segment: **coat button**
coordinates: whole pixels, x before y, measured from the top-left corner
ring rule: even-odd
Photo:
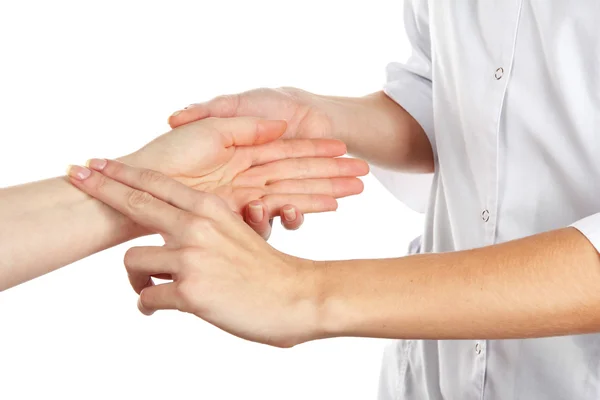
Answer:
[[[487,209],[483,211],[481,215],[482,219],[484,222],[488,222],[490,217],[490,214],[488,210]]]
[[[499,80],[503,77],[504,71],[502,67],[498,67],[500,68],[497,68],[494,75],[497,80]]]

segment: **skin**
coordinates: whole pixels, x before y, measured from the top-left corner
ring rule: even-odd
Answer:
[[[149,181],[141,179],[148,172],[115,161],[93,160],[90,169],[77,167],[71,170],[71,181],[74,186],[112,207],[165,239],[165,246],[134,248],[127,252],[125,262],[134,288],[140,295],[139,307],[146,314],[165,309],[176,309],[193,314],[230,333],[245,339],[280,347],[289,347],[308,341],[331,337],[348,336],[387,338],[452,339],[481,339],[522,338],[600,332],[600,257],[590,242],[575,228],[561,229],[479,249],[438,254],[418,255],[393,259],[316,262],[286,255],[272,248],[238,218],[218,196],[197,192],[166,177]],[[151,277],[170,278],[172,282],[155,286]]]
[[[364,186],[356,177],[368,173],[368,167],[364,161],[335,158],[345,153],[345,146],[340,141],[326,140],[279,140],[288,125],[283,121],[269,121],[251,117],[226,119],[206,119],[180,127],[158,138],[132,154],[120,159],[131,165],[152,168],[197,191],[212,193],[223,201],[236,218],[251,220],[252,207],[259,201],[258,213],[268,219],[280,215],[284,216],[292,210],[298,210],[295,222],[301,212],[321,212],[335,210],[337,206],[336,198],[359,193]],[[47,273],[97,252],[148,233],[146,229],[109,207],[74,188],[64,176],[43,181],[0,190],[0,291]],[[251,224],[261,235],[268,236],[262,224]],[[156,177],[149,173],[142,178],[151,182]]]
[[[210,117],[228,118],[236,116],[256,116],[264,118],[285,120],[289,123],[283,138],[302,138],[337,139],[343,141],[348,147],[349,153],[377,165],[391,169],[417,173],[432,173],[434,167],[432,150],[428,139],[423,130],[414,118],[382,91],[360,98],[321,96],[293,88],[268,89],[264,88],[238,94],[221,96],[207,102],[190,105],[183,110],[176,111],[169,119],[169,124],[173,127]]]
[[[321,96],[294,88],[285,87],[276,89],[262,88],[238,94],[220,96],[209,101],[191,105],[174,113],[169,118],[169,124],[174,127],[211,117],[257,116],[265,118],[285,120],[289,123],[283,138],[318,138],[339,139],[347,145],[350,153],[373,164],[400,171],[418,173],[431,173],[434,167],[433,155],[429,140],[416,120],[382,91],[358,98]],[[265,232],[269,231],[268,219],[264,218],[253,223]],[[254,203],[258,207],[260,202]],[[299,224],[292,226],[298,228]]]

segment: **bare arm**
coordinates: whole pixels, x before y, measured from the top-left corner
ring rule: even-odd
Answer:
[[[114,163],[103,170],[94,172],[88,180],[71,179],[82,190],[118,208],[141,224],[161,231],[168,239],[174,238],[173,250],[161,248],[135,248],[130,250],[126,263],[130,275],[138,277],[132,283],[140,294],[141,310],[147,313],[164,309],[177,309],[193,313],[230,333],[249,339],[282,347],[288,347],[310,340],[339,336],[434,339],[490,339],[543,337],[600,332],[600,257],[593,244],[577,228],[569,227],[479,249],[435,254],[417,255],[394,259],[318,262],[301,259],[280,253],[259,239],[216,198],[193,199],[185,189],[165,180],[151,186],[142,180],[143,170],[130,170],[126,175],[123,168]],[[165,285],[152,286],[147,284],[151,276],[170,274],[174,281]],[[176,208],[165,202],[165,198],[181,198]],[[134,208],[129,203],[132,189],[138,200]],[[94,182],[106,178],[108,183],[99,190]],[[196,234],[203,227],[210,227],[208,233]],[[203,204],[199,209],[190,205]]]
[[[323,264],[321,305],[324,336],[358,336],[392,338],[447,339],[480,339],[537,337],[600,332],[600,257],[592,245],[576,228],[566,228],[501,244],[473,250],[439,254],[409,256],[404,258],[384,260],[344,261]]]
[[[333,138],[345,142],[350,153],[375,165],[404,172],[428,173],[433,171],[433,154],[429,140],[420,124],[403,108],[390,98],[383,91],[359,98],[324,96],[318,95],[299,89],[287,87],[276,89],[258,89],[234,95],[220,96],[204,103],[195,104],[174,113],[168,120],[173,127],[210,117],[228,118],[238,116],[258,116],[289,121],[285,138]]]
[[[327,97],[317,96],[315,102],[329,115],[331,120],[333,137],[343,141],[347,144],[349,152],[358,157],[380,166],[405,172],[422,173],[433,172],[433,155],[430,143],[423,129],[412,116],[383,92],[377,92],[370,95],[359,98]]]
[[[0,291],[45,274],[77,260],[136,237],[142,233],[129,219],[100,202],[86,195],[72,186],[65,176],[47,180],[4,189],[0,189],[0,258]]]
[[[230,210],[242,215],[248,212],[247,204],[261,201],[270,206],[260,211],[268,218],[284,213],[283,206],[295,203],[299,212],[321,212],[333,210],[337,206],[336,198],[358,193],[362,190],[362,183],[355,177],[368,173],[368,166],[361,160],[335,159],[346,150],[342,142],[327,140],[277,140],[284,132],[287,125],[280,121],[268,121],[250,117],[230,119],[209,119],[178,128],[159,137],[131,155],[120,160],[132,166],[153,168],[144,178],[153,181],[157,171],[178,179],[200,191],[217,193],[229,205]],[[73,187],[65,177],[0,190],[0,291],[49,272],[82,258],[145,233],[124,216]],[[313,185],[311,178],[323,178],[329,185]],[[283,187],[278,187],[279,182],[292,179]],[[71,172],[90,171],[74,167]],[[307,177],[298,177],[298,169]],[[259,232],[260,226],[252,225]]]

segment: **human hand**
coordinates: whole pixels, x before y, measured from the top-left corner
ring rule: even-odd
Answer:
[[[333,121],[327,106],[328,102],[315,95],[299,89],[286,87],[287,88],[271,89],[267,88],[257,89],[234,95],[219,96],[207,102],[190,105],[183,110],[177,111],[169,118],[169,124],[174,128],[191,122],[213,117],[221,117],[226,118],[240,116],[253,116],[287,121],[288,123],[284,138],[333,138]],[[301,225],[303,216],[291,206],[284,206],[290,217],[297,216],[296,220],[287,220],[283,214],[281,221],[287,229],[296,229]],[[246,222],[260,231],[270,232],[269,219],[265,214],[260,220],[256,214],[254,219],[246,218]],[[267,207],[261,202],[256,200],[251,206],[256,210]]]
[[[230,333],[245,339],[280,347],[288,347],[320,337],[317,313],[318,286],[315,263],[278,252],[257,235],[217,196],[197,191],[163,175],[117,162],[97,159],[88,163],[90,169],[76,166],[70,168],[69,177],[74,186],[119,211],[143,227],[162,235],[165,241],[164,247],[135,247],[126,252],[125,263],[132,286],[140,296],[138,304],[140,311],[148,315],[157,310],[174,309],[193,314]],[[152,277],[173,280],[169,283],[154,285]]]
[[[283,138],[319,138],[340,139],[347,145],[350,153],[380,167],[412,173],[432,173],[434,168],[434,158],[430,141],[419,122],[395,101],[382,91],[359,97],[322,96],[294,88],[286,87],[277,89],[262,88],[232,95],[219,96],[209,101],[191,105],[172,114],[169,118],[169,123],[173,127],[210,117],[221,117],[252,116],[270,119],[285,120],[289,123]]]
[[[288,125],[283,138],[333,138],[333,120],[326,105],[326,101],[318,96],[299,89],[287,87],[276,89],[264,88],[252,90],[239,94],[219,96],[207,102],[193,104],[182,110],[177,111],[169,117],[168,121],[171,127],[175,128],[188,123],[212,117],[224,118],[250,116],[276,120],[286,120]]]
[[[285,121],[273,121],[250,117],[221,119],[209,118],[178,127],[154,140],[136,152],[120,159],[126,163],[156,170],[196,190],[216,194],[226,201],[232,210],[244,216],[249,225],[267,239],[270,232],[269,219],[280,215],[285,227],[296,228],[302,223],[303,213],[334,211],[337,207],[336,198],[361,193],[364,185],[357,177],[368,173],[368,165],[360,160],[345,158],[333,158],[343,155],[347,149],[341,141],[327,139],[305,139],[279,140],[287,126]],[[151,173],[146,179],[154,179]]]

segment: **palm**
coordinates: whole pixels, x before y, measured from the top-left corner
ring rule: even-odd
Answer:
[[[138,156],[152,160],[152,168],[198,190],[216,194],[225,200],[234,212],[240,213],[249,202],[260,199],[266,203],[272,215],[278,215],[279,209],[286,204],[295,204],[304,212],[330,211],[336,208],[335,198],[360,193],[363,184],[355,177],[368,172],[366,164],[359,160],[333,158],[344,154],[345,148],[340,142],[329,140],[276,140],[285,128],[285,124],[277,129],[257,134],[255,118],[232,118],[228,119],[209,119],[182,126],[156,139],[137,152]]]
[[[226,201],[235,212],[241,212],[244,206],[250,202],[261,198],[266,195],[265,179],[252,179],[243,186],[239,184],[239,177],[243,177],[245,172],[252,172],[251,147],[240,147],[230,146],[227,140],[222,133],[214,129],[210,129],[199,134],[191,123],[160,137],[148,145],[163,149],[161,156],[160,171],[191,187],[200,191],[217,194]],[[167,141],[178,145],[165,146]]]
[[[253,167],[251,155],[254,149],[242,147],[230,147],[228,148],[221,148],[219,158],[222,162],[215,169],[208,173],[197,175],[194,177],[181,177],[179,180],[188,186],[203,192],[213,193],[225,200],[233,211],[241,214],[244,207],[252,201],[264,198],[268,193],[267,177],[254,173],[258,167]],[[213,168],[204,168],[205,172]]]

